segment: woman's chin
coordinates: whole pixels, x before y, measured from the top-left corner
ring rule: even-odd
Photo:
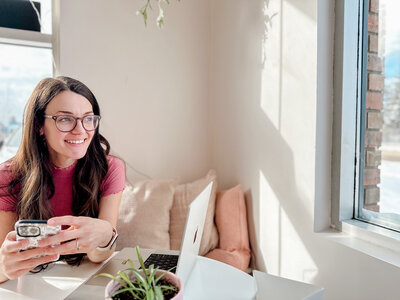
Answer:
[[[78,160],[82,158],[86,155],[87,151],[81,151],[79,152],[75,152],[70,154],[69,157],[72,159]]]

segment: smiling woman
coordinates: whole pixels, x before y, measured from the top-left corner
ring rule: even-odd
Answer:
[[[24,122],[22,140],[16,155],[6,162],[0,165],[0,241],[2,245],[0,251],[0,282],[18,277],[40,265],[54,261],[60,256],[71,264],[78,264],[85,254],[93,262],[105,261],[112,253],[117,235],[116,225],[120,200],[125,183],[125,171],[123,163],[115,157],[109,155],[110,145],[99,132],[100,109],[94,94],[82,83],[69,77],[45,78],[36,86],[25,108]],[[48,220],[47,225],[64,225],[63,229],[55,235],[41,239],[36,248],[20,252],[26,246],[27,240],[18,240],[13,227],[17,219]]]
[[[86,153],[88,147],[91,142],[96,129],[98,125],[99,116],[94,116],[91,103],[82,95],[69,91],[64,91],[59,94],[47,105],[44,116],[45,120],[43,126],[40,130],[40,134],[45,136],[51,160],[57,167],[68,167],[78,159],[82,158]],[[81,122],[76,121],[79,119]]]

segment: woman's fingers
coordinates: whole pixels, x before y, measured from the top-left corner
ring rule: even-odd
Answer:
[[[28,246],[29,245],[29,241],[24,239],[25,240],[16,241],[16,232],[14,231],[10,231],[6,236],[4,243],[3,249],[7,252],[9,253],[16,252]]]
[[[53,246],[47,246],[46,249],[46,253],[51,254],[56,253],[62,255],[80,253],[85,253],[85,247],[79,240],[73,240],[51,247]]]
[[[28,250],[22,251],[19,252],[15,254],[15,261],[21,261],[33,258],[36,258],[40,256],[49,255],[57,255],[58,253],[51,247],[41,247],[39,248],[33,248]]]
[[[15,279],[23,275],[32,270],[36,267],[40,265],[52,262],[57,260],[59,256],[57,255],[50,255],[46,256],[20,261],[14,264],[14,269],[6,274],[9,279]]]
[[[54,248],[50,246],[34,248],[21,251],[20,250],[29,246],[29,239],[23,239],[19,241],[16,241],[16,235],[15,231],[10,231],[7,235],[0,249],[0,261],[1,271],[10,279],[15,279],[33,269],[39,265],[49,263],[58,260],[59,256],[59,252]]]
[[[78,217],[72,216],[68,215],[70,216],[54,217],[52,218],[47,221],[47,224],[52,226],[59,225],[74,225],[79,227],[80,226],[86,221],[84,220],[88,218],[86,217]]]
[[[76,239],[77,237],[77,232],[73,230],[62,230],[56,234],[42,239],[38,241],[38,245],[39,247],[43,247],[60,244],[60,243]]]
[[[27,269],[32,270],[39,265],[47,263],[53,262],[58,259],[58,255],[54,254],[53,255],[49,255],[36,258],[31,258],[23,261],[19,261],[16,266],[18,270],[19,269]]]
[[[106,245],[110,240],[112,236],[112,226],[108,221],[87,217],[63,216],[65,217],[56,217],[49,219],[47,223],[50,225],[70,225],[68,229],[60,231],[55,236],[50,236],[37,242],[39,247],[44,247],[52,245],[57,245],[56,248],[60,251],[59,254],[87,253],[99,246]],[[68,244],[68,246],[63,244],[72,240],[76,241],[74,245]],[[60,247],[64,245],[61,249]]]

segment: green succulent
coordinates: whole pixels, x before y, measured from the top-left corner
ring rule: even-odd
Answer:
[[[152,9],[151,3],[156,2],[158,6],[159,12],[159,14],[157,20],[157,25],[160,29],[163,26],[164,22],[164,12],[162,6],[163,3],[170,4],[170,0],[145,0],[146,2],[144,6],[139,10],[138,9],[137,14],[141,14],[143,17],[145,25],[147,26],[148,8]],[[177,0],[179,1],[181,0]]]
[[[124,270],[118,271],[117,276],[107,273],[98,274],[96,277],[103,276],[111,279],[119,283],[122,287],[109,296],[112,297],[122,293],[128,292],[132,295],[134,299],[147,300],[163,300],[165,291],[177,291],[177,288],[173,285],[162,285],[158,284],[164,275],[173,269],[164,272],[160,275],[156,276],[156,272],[160,269],[157,266],[155,269],[154,265],[150,265],[148,269],[146,269],[138,246],[136,246],[136,252],[142,271],[142,273],[134,267],[132,260],[128,259],[122,262],[124,265],[128,263],[130,267]]]

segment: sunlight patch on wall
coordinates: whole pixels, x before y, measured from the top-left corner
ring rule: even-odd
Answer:
[[[275,194],[262,171],[259,171],[259,186],[260,208],[258,217],[260,221],[259,234],[260,247],[262,250],[262,258],[265,264],[268,273],[275,275],[280,275],[280,233],[280,206],[278,197]]]
[[[273,0],[264,2],[264,26],[262,52],[262,73],[261,108],[279,132],[280,126],[281,104],[281,21],[281,0]]]
[[[318,274],[318,269],[316,264],[312,258],[305,244],[300,235],[303,231],[295,228],[290,218],[285,211],[281,208],[281,234],[282,238],[281,247],[281,275],[285,277],[308,282],[312,282]],[[304,232],[304,236],[309,234]]]

